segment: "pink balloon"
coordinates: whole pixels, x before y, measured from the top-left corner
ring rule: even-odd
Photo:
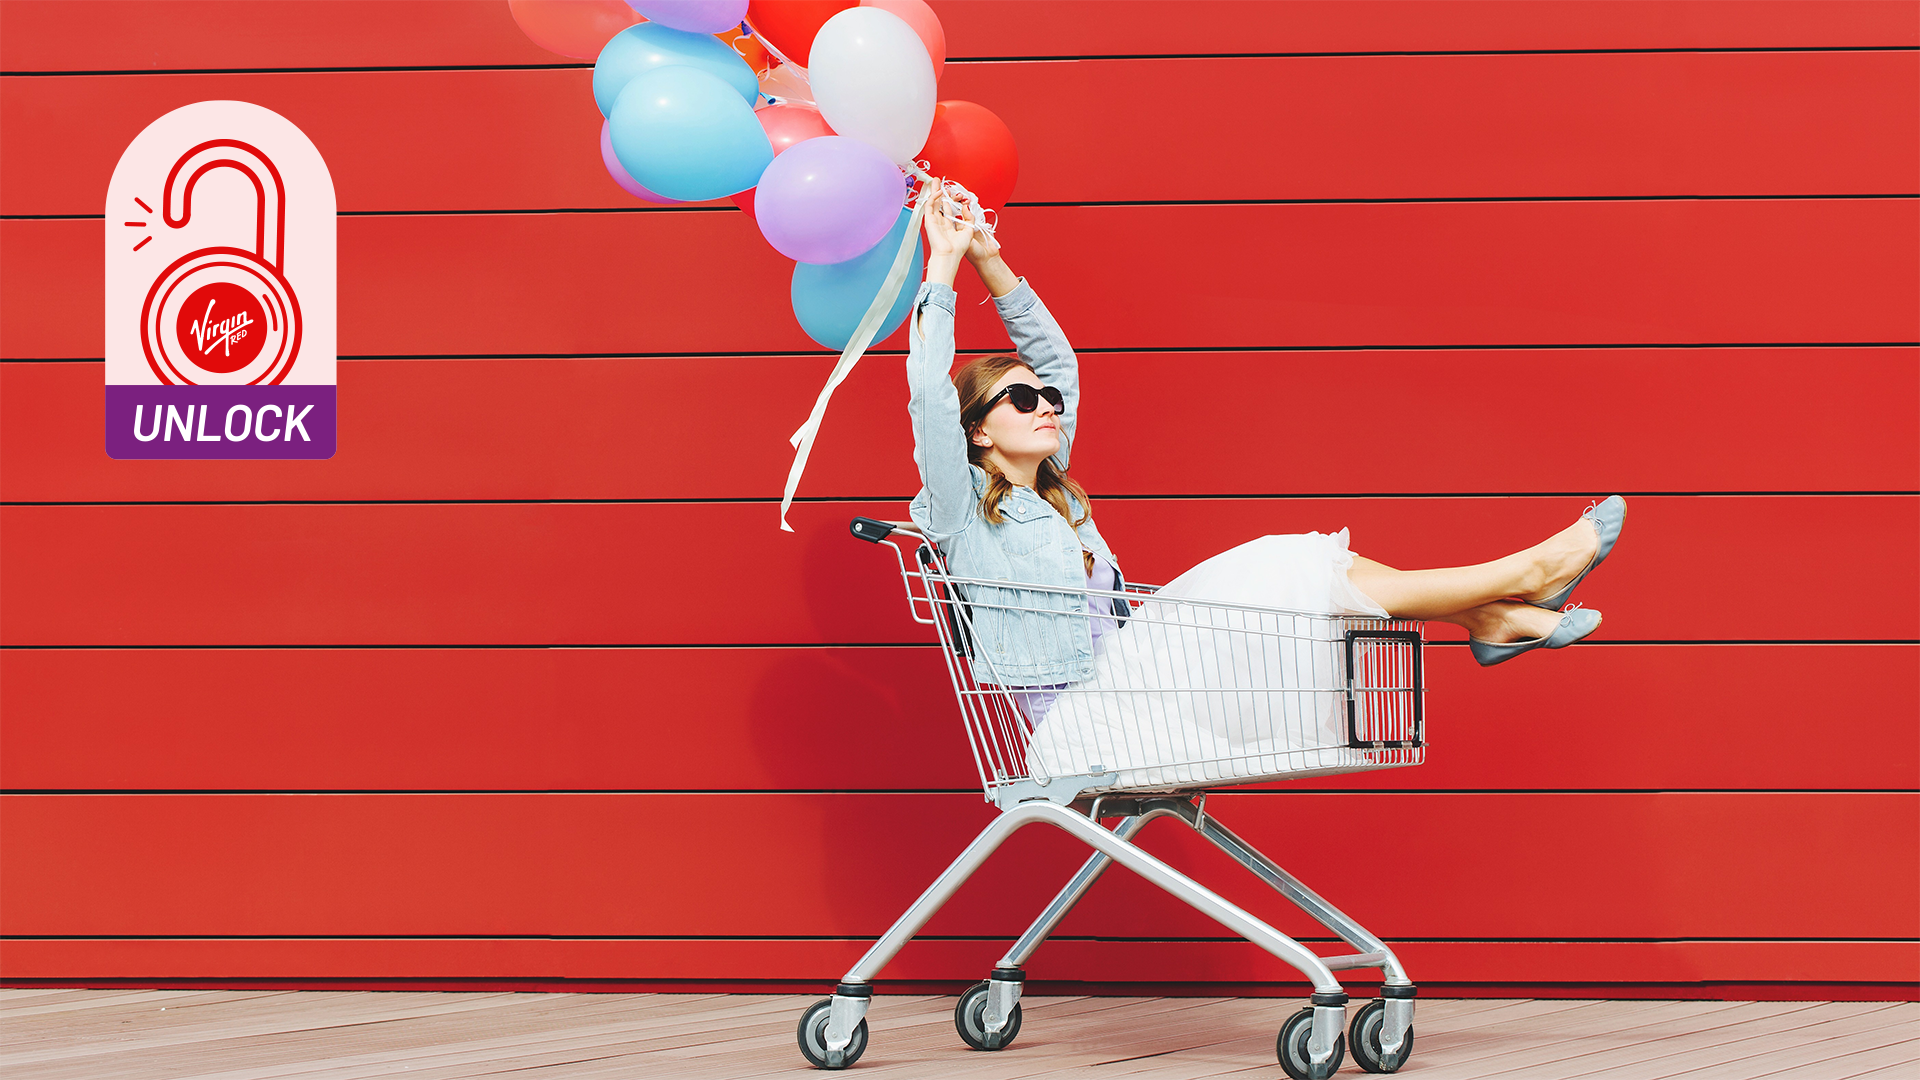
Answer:
[[[799,142],[811,138],[834,135],[833,131],[818,110],[795,105],[770,105],[755,110],[755,116],[765,131],[776,155]]]
[[[942,73],[946,52],[946,39],[938,17],[924,0],[861,0],[860,6],[881,9],[897,16],[908,24],[925,45],[932,62],[936,81]]]
[[[600,141],[600,150],[604,164],[613,180],[626,192],[645,201],[661,205],[682,205],[680,201],[668,199],[653,192],[634,180],[621,164],[613,150],[610,137],[610,122],[603,119]]]
[[[713,34],[738,27],[746,15],[749,0],[627,0],[630,6],[647,19],[673,29],[691,32]]]
[[[859,256],[885,237],[897,220],[906,195],[904,175],[883,152],[859,140],[838,136],[822,136],[800,141],[775,157],[763,174],[755,194],[754,215],[766,240],[783,255],[805,263],[834,264]]]
[[[560,55],[592,61],[612,36],[629,26],[645,20],[621,0],[509,0],[511,14],[522,31],[538,46]]]

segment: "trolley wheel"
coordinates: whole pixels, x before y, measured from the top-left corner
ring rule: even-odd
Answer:
[[[1381,1050],[1381,1036],[1384,1020],[1385,1002],[1377,998],[1358,1011],[1350,1025],[1350,1040],[1354,1058],[1363,1070],[1372,1073],[1393,1073],[1402,1067],[1410,1057],[1413,1043],[1413,1028],[1409,1028],[1399,1048],[1391,1056]]]
[[[829,1069],[842,1069],[854,1064],[864,1052],[868,1043],[868,1030],[866,1020],[862,1019],[855,1029],[850,1044],[838,1055],[830,1055],[826,1047],[826,1031],[833,999],[829,998],[812,1004],[802,1015],[797,1031],[799,1047],[804,1057],[816,1068]],[[830,1059],[837,1056],[839,1060],[835,1062]]]
[[[1021,1007],[1016,1002],[1002,1031],[990,1033],[985,1029],[985,1016],[990,983],[982,982],[971,987],[961,995],[954,1014],[955,1027],[963,1040],[972,1048],[978,1050],[998,1050],[1007,1048],[1017,1035],[1022,1023]]]
[[[1314,1008],[1308,1007],[1301,1010],[1288,1019],[1280,1030],[1276,1047],[1278,1059],[1283,1069],[1292,1080],[1330,1080],[1344,1060],[1345,1035],[1337,1036],[1330,1058],[1317,1069],[1311,1064],[1308,1051],[1308,1043],[1311,1037]]]

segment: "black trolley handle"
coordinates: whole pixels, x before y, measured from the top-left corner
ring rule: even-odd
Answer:
[[[879,543],[887,539],[895,532],[902,532],[920,539],[924,539],[918,528],[910,522],[892,522],[860,516],[855,516],[850,523],[850,532],[854,537],[872,543]]]

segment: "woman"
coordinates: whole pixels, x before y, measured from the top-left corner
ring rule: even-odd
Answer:
[[[1094,523],[1085,491],[1067,475],[1078,405],[1077,365],[1071,347],[1033,289],[1009,270],[994,239],[948,217],[937,196],[925,218],[928,255],[924,282],[915,298],[909,336],[910,413],[923,486],[910,511],[919,530],[941,547],[955,576],[1075,589],[1115,590],[1123,583],[1118,564]],[[1473,566],[1403,571],[1347,551],[1347,532],[1264,537],[1208,560],[1169,584],[1158,594],[1304,611],[1450,622],[1466,628],[1473,657],[1486,667],[1538,648],[1563,648],[1593,633],[1602,619],[1594,609],[1560,610],[1578,583],[1607,557],[1622,527],[1626,504],[1616,496],[1599,503],[1562,531],[1523,551]],[[1099,642],[1118,621],[1084,616],[1084,594],[976,587],[972,644],[1001,685],[1056,690],[1095,678]],[[993,298],[1019,356],[983,356],[953,373],[953,279],[963,258],[972,264]],[[1049,702],[1028,700],[1027,713],[1037,722]]]

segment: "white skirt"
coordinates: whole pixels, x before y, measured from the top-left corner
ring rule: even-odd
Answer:
[[[1338,616],[1388,614],[1346,577],[1353,560],[1345,529],[1333,535],[1317,533],[1264,536],[1206,560],[1166,585],[1123,628],[1100,638],[1091,678],[1063,689],[1034,729],[1029,767],[1037,776],[1097,775],[1112,788],[1164,788],[1280,775],[1373,767],[1370,760],[1347,748],[1335,651],[1341,640]],[[1203,601],[1235,606],[1212,607],[1161,600]],[[1241,606],[1302,613],[1238,610]]]

